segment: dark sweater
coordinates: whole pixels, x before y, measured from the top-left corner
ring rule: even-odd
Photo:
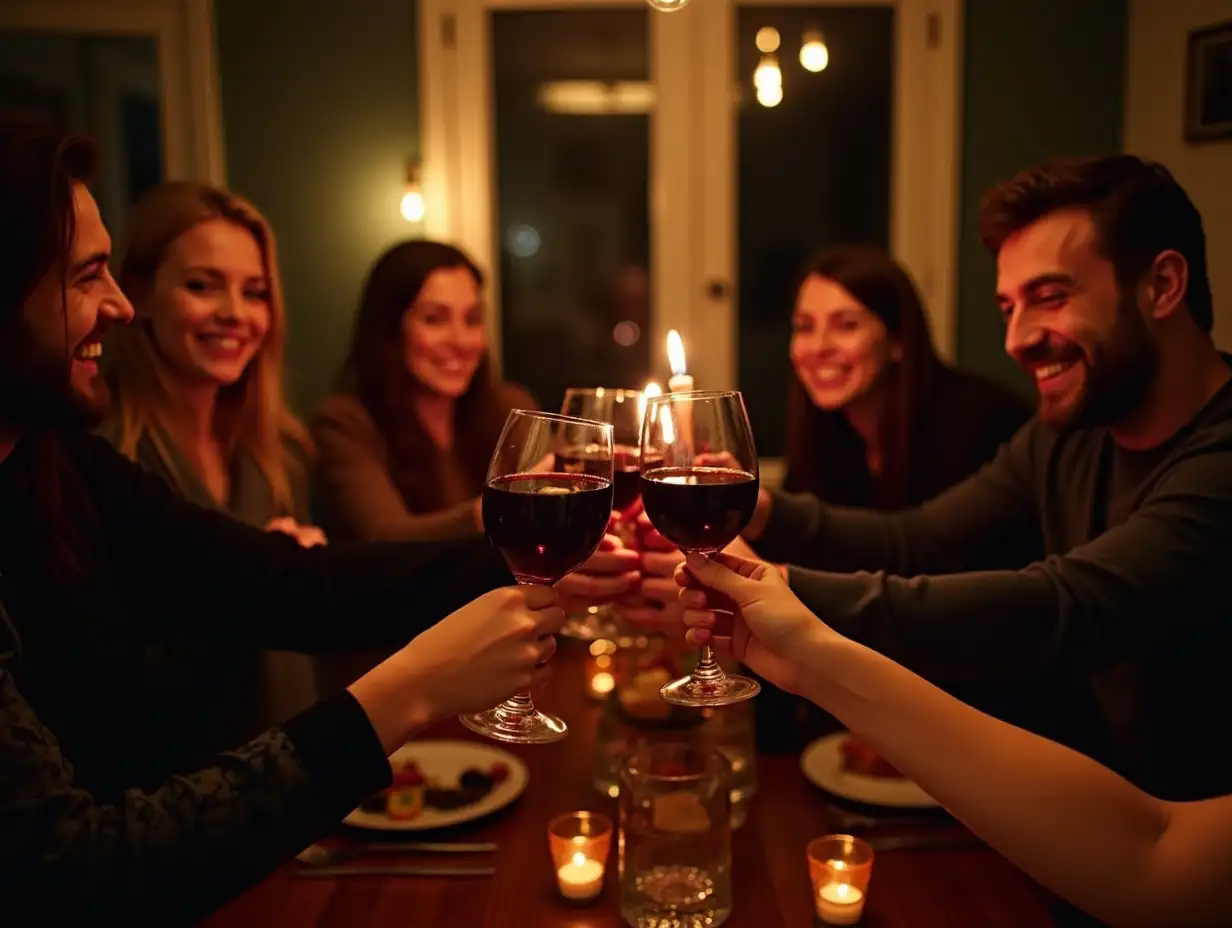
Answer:
[[[0,892],[7,912],[37,911],[41,924],[106,913],[163,925],[193,922],[248,887],[337,821],[367,794],[388,784],[390,769],[367,718],[349,694],[339,693],[193,773],[165,754],[158,732],[175,720],[174,706],[151,705],[142,690],[142,647],[168,637],[241,638],[272,647],[312,651],[345,644],[404,641],[481,592],[512,581],[496,554],[482,539],[449,543],[419,543],[303,549],[293,541],[186,503],[94,436],[27,437],[0,465],[0,599],[5,615],[0,620]],[[53,576],[37,539],[36,510],[30,495],[31,470],[60,463],[87,503],[71,511],[70,524],[83,540],[84,564],[67,583]]]
[[[827,506],[810,497],[778,495],[758,550],[764,557],[827,570],[791,569],[791,585],[806,605],[834,628],[937,680],[1030,680],[1050,673],[1081,685],[1096,705],[1109,753],[1091,750],[1143,788],[1169,799],[1190,799],[1232,792],[1232,765],[1224,744],[1232,593],[1226,578],[1232,559],[1232,381],[1172,440],[1145,453],[1122,449],[1105,428],[1060,433],[1033,419],[982,471],[918,508],[893,515]]]

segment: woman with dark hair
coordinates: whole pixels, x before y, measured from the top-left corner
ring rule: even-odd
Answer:
[[[482,297],[483,273],[460,249],[448,244],[420,240],[396,244],[376,262],[365,285],[350,350],[341,378],[342,392],[327,399],[311,425],[318,451],[317,478],[332,536],[366,540],[449,538],[474,533],[481,528],[479,502],[489,458],[511,408],[536,408],[533,398],[522,388],[494,380],[490,372]]]
[[[973,473],[1031,416],[1027,401],[990,381],[949,367],[936,355],[921,299],[904,269],[880,249],[853,246],[825,250],[807,264],[797,294],[790,353],[796,376],[789,393],[788,469],[784,489],[815,494],[829,503],[892,510],[919,504]]]

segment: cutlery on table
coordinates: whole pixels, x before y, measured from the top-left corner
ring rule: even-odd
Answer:
[[[470,877],[493,876],[496,871],[494,867],[472,867],[406,866],[312,866],[293,870],[293,874],[298,877],[313,877],[324,878],[348,876],[387,876],[424,877]]]
[[[448,854],[493,853],[499,848],[495,842],[478,842],[474,843],[413,841],[409,842],[377,842],[346,845],[332,848],[317,844],[310,845],[295,856],[298,860],[312,867],[323,867],[365,856],[412,854]]]

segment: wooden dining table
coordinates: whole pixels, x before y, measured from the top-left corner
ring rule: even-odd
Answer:
[[[530,783],[516,802],[486,818],[442,833],[417,832],[403,837],[498,843],[497,852],[479,857],[414,857],[414,863],[491,864],[496,875],[484,877],[409,877],[353,876],[306,879],[295,874],[303,865],[291,860],[257,886],[203,922],[206,928],[241,926],[318,926],[324,928],[408,928],[415,926],[463,928],[614,928],[623,924],[618,907],[616,840],[607,864],[605,889],[593,904],[566,903],[557,893],[547,838],[548,820],[561,813],[577,810],[601,811],[617,821],[616,800],[600,795],[591,785],[601,704],[585,696],[586,648],[580,642],[564,641],[555,658],[553,678],[536,702],[565,718],[570,732],[564,741],[544,746],[504,746],[527,765]],[[862,924],[874,928],[1048,928],[1055,924],[1048,896],[1005,859],[985,846],[895,850],[877,854]],[[757,759],[759,785],[746,821],[732,835],[733,911],[726,924],[732,928],[793,928],[817,925],[804,849],[810,839],[826,833],[836,801],[804,778],[797,755],[761,754]],[[422,733],[424,738],[477,739],[453,719]]]

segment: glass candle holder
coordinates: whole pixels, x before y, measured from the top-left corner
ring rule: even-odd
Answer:
[[[854,925],[860,923],[871,877],[874,855],[869,843],[849,835],[828,835],[811,841],[806,850],[815,907],[820,922],[829,925]]]
[[[599,896],[603,889],[606,864],[610,851],[612,832],[612,820],[602,814],[586,811],[577,811],[556,816],[548,825],[549,850],[553,860],[558,890],[565,899],[577,902],[589,901]]]

